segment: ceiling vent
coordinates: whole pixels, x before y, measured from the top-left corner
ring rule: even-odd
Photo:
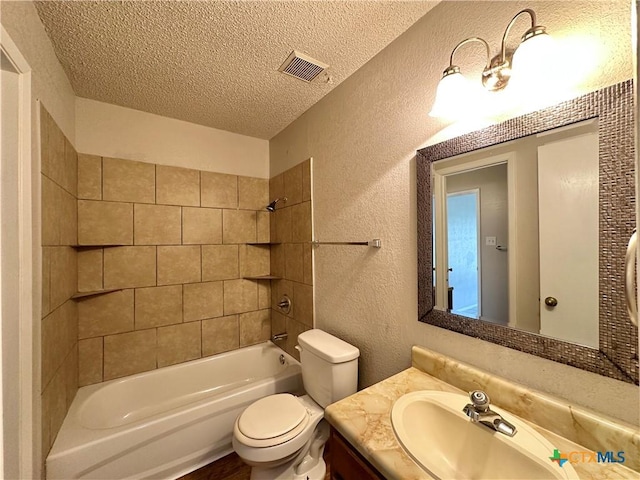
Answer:
[[[314,59],[309,56],[294,50],[278,69],[281,72],[307,82],[311,82],[330,65],[325,64]]]

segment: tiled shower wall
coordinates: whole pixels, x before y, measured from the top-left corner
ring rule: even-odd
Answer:
[[[80,154],[78,160],[78,242],[81,246],[78,258],[78,287],[80,292],[115,291],[86,297],[78,301],[79,319],[79,383],[86,385],[203,357],[268,340],[271,334],[269,281],[246,280],[242,277],[270,274],[270,214],[264,209],[268,202],[269,185],[266,179],[230,175]]]
[[[311,160],[307,160],[269,180],[270,200],[286,197],[288,201],[278,203],[276,211],[272,214],[271,227],[271,274],[282,279],[272,281],[272,329],[274,334],[288,332],[288,338],[281,346],[290,354],[299,359],[298,352],[294,349],[299,334],[313,327],[314,315],[313,286],[312,234],[311,183]],[[288,314],[278,308],[278,303],[285,294],[291,299],[292,307]]]
[[[77,153],[43,106],[41,112],[41,134],[42,256],[41,388],[42,402],[42,444],[43,458],[48,454],[78,388],[78,312],[76,302],[70,298],[77,292],[77,252],[71,246],[77,244],[77,212],[76,208],[77,180]]]

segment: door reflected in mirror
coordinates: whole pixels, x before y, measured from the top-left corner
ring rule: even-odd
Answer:
[[[435,308],[467,317],[521,329],[598,349],[599,208],[598,157],[598,123],[594,119],[459,156],[433,162],[432,169]]]

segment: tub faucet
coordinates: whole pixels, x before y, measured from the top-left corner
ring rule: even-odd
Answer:
[[[517,431],[516,427],[507,421],[498,413],[490,409],[490,398],[484,391],[477,390],[470,392],[470,399],[472,403],[468,404],[463,408],[463,412],[468,416],[473,423],[480,423],[496,431],[511,437],[515,435]]]
[[[275,343],[276,342],[284,340],[286,340],[288,336],[288,333],[286,332],[282,333],[273,335],[271,340]]]

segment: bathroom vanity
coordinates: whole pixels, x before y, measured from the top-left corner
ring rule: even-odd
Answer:
[[[395,402],[409,392],[426,391],[448,392],[466,395],[472,390],[482,389],[489,393],[493,403],[512,418],[516,416],[543,437],[563,454],[571,454],[571,465],[580,479],[640,479],[640,434],[637,427],[624,424],[579,407],[571,406],[564,401],[507,381],[455,360],[419,347],[412,347],[412,367],[402,372],[329,406],[324,413],[332,428],[330,441],[331,461],[331,478],[337,480],[376,479],[431,479],[429,473],[419,466],[403,448],[394,433],[391,416]],[[624,462],[605,462],[589,461],[590,452],[614,452],[611,459],[615,460],[617,452],[624,452]],[[548,451],[548,457],[554,456],[554,451]]]

